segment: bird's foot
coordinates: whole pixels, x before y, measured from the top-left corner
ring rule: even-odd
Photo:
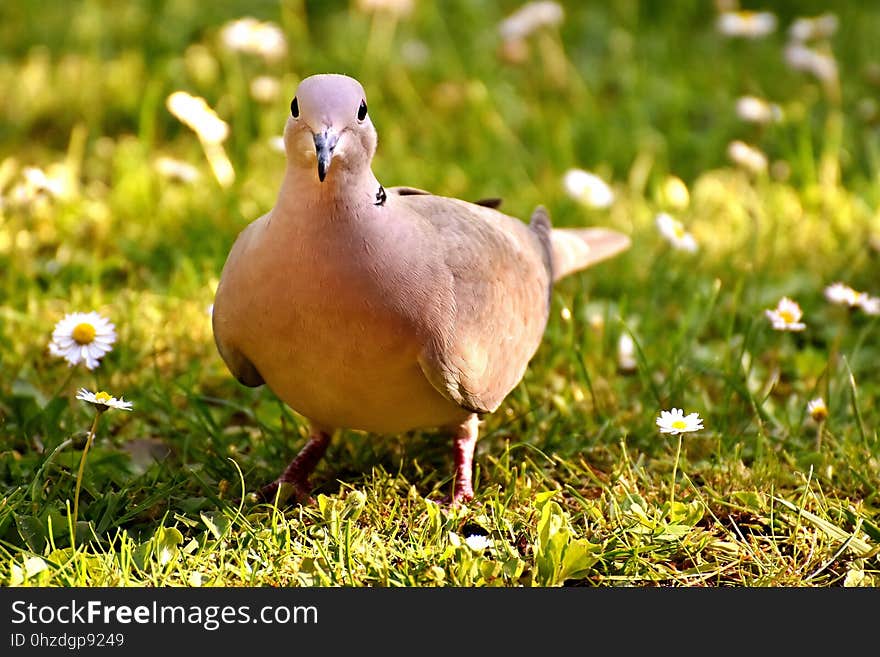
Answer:
[[[300,504],[309,503],[314,503],[311,493],[311,486],[309,482],[309,476],[326,451],[330,441],[330,432],[314,428],[307,443],[276,480],[262,487],[256,494],[258,500],[265,503],[276,503],[280,505],[292,498]]]
[[[281,506],[288,502],[302,504],[312,504],[315,500],[311,494],[311,488],[307,482],[299,482],[285,481],[277,479],[271,483],[267,484],[258,490],[255,494],[257,501],[266,504],[274,504]]]
[[[456,507],[466,504],[472,501],[474,497],[474,492],[471,483],[468,481],[466,486],[460,486],[456,485],[451,501],[451,506]]]
[[[447,510],[455,510],[467,505],[474,497],[474,493],[471,485],[460,485],[457,481],[453,493],[444,495],[440,499],[436,500],[437,504]]]
[[[255,494],[257,501],[262,503],[275,504],[280,506],[291,500],[300,504],[311,504],[315,501],[311,494],[311,488],[307,480],[289,481],[279,477],[278,479],[260,488]]]

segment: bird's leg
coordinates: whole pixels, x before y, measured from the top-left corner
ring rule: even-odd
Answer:
[[[300,502],[304,502],[310,499],[311,486],[309,482],[309,477],[325,453],[330,443],[331,432],[313,427],[307,443],[275,481],[261,488],[258,494],[260,500],[266,502],[285,502],[292,494]]]
[[[453,436],[453,449],[455,465],[455,473],[452,500],[452,505],[455,506],[461,503],[470,501],[474,496],[472,481],[473,456],[478,435],[478,429],[479,419],[477,414],[471,414],[465,421],[456,427]]]

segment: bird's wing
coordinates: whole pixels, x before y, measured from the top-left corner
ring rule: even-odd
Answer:
[[[253,363],[245,357],[236,344],[237,325],[243,320],[237,309],[240,294],[247,294],[247,286],[241,284],[243,275],[243,268],[248,257],[248,251],[255,234],[262,229],[262,223],[267,220],[266,214],[244,228],[235,241],[226,260],[215,297],[211,318],[214,337],[218,351],[232,374],[243,384],[252,387],[256,387],[264,383],[264,379]]]
[[[418,188],[406,186],[391,187],[385,191],[389,194],[394,194],[400,196],[429,195],[433,195],[431,192]],[[473,201],[474,204],[494,209],[498,209],[501,205],[503,201],[500,197],[488,197]]]
[[[432,195],[431,192],[418,188],[406,186],[397,186],[386,189],[387,194],[393,194],[399,196],[426,195]]]
[[[425,225],[426,238],[434,241],[432,248],[438,249],[452,284],[446,287],[451,297],[442,304],[451,311],[437,317],[431,331],[432,339],[422,352],[419,362],[424,373],[435,388],[448,398],[470,410],[482,413],[494,411],[520,380],[542,337],[548,317],[552,276],[548,241],[549,223],[544,227],[529,226],[519,220],[486,207],[455,199],[427,194],[398,194],[396,202],[418,217]]]

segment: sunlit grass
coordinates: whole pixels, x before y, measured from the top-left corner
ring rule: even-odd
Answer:
[[[856,305],[830,302],[824,290],[834,282],[880,297],[880,112],[877,108],[879,11],[856,3],[838,5],[839,31],[810,44],[837,61],[839,80],[789,68],[784,55],[791,15],[779,14],[776,31],[755,41],[722,36],[711,3],[566,5],[564,21],[543,26],[517,44],[503,43],[496,27],[518,4],[420,3],[410,15],[395,16],[293,1],[278,6],[231,2],[209,15],[189,3],[167,3],[153,16],[150,3],[129,3],[119,12],[88,2],[75,12],[24,2],[0,8],[0,85],[16,92],[0,95],[0,582],[6,585],[460,585],[877,586],[880,582],[878,318]],[[298,79],[323,71],[347,72],[363,81],[380,138],[375,173],[384,185],[406,184],[468,199],[502,196],[504,210],[522,218],[544,203],[556,225],[608,225],[632,236],[631,250],[557,286],[546,336],[522,383],[483,425],[476,455],[475,501],[458,511],[436,504],[450,489],[452,469],[449,440],[430,432],[384,437],[344,432],[314,474],[316,504],[279,509],[238,500],[275,477],[307,437],[304,422],[266,390],[243,388],[228,373],[214,348],[209,309],[224,258],[238,231],[274,204],[285,160],[275,147]],[[54,325],[68,313],[97,311],[116,325],[117,340],[95,370],[73,367],[48,352]],[[219,177],[205,142],[167,110],[166,99],[177,90],[199,97],[230,127],[222,145],[235,179]],[[289,46],[281,58],[230,50],[222,39],[224,23],[249,14],[282,27]],[[134,401],[132,413],[106,413],[78,477],[93,412],[73,396],[83,386]],[[655,419],[672,407],[698,413],[705,428],[682,436],[661,436]],[[565,172],[582,168],[609,184],[597,205],[565,188]],[[764,314],[784,296],[798,301],[805,330],[777,332]],[[737,98],[753,95],[779,107],[780,120],[754,123],[737,116]],[[698,246],[679,249],[656,223],[667,212]],[[738,140],[760,151],[766,166],[732,158],[729,145]],[[259,77],[277,81],[277,93],[258,92],[250,84]],[[632,339],[625,365],[618,353],[621,335]],[[821,396],[828,416],[817,416],[807,404]]]

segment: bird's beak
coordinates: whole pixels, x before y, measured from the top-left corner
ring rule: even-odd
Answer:
[[[314,140],[316,151],[319,181],[323,182],[325,178],[333,156],[334,149],[338,140],[338,135],[330,128],[326,128],[318,133],[314,134]]]

